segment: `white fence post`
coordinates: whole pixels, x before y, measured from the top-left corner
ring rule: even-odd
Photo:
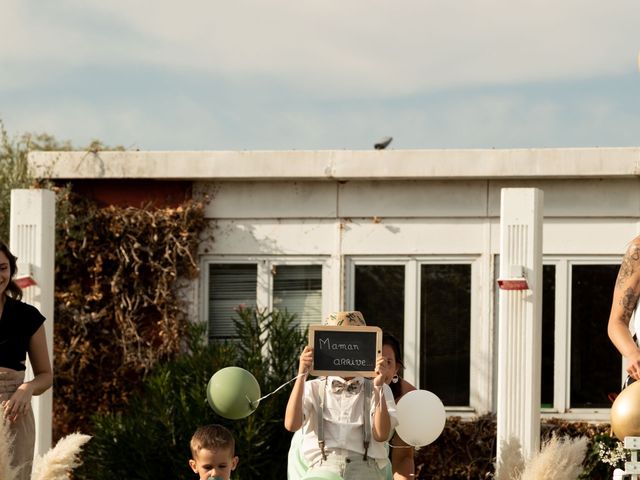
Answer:
[[[497,464],[500,464],[502,443],[514,438],[519,441],[525,460],[540,449],[540,408],[541,358],[542,242],[543,191],[532,188],[508,188],[501,191],[500,253],[498,341],[497,445]]]
[[[10,237],[9,242],[12,253],[18,257],[19,268],[26,268],[27,272],[18,272],[18,274],[29,272],[34,278],[36,285],[25,288],[23,297],[24,301],[35,306],[47,318],[44,324],[50,360],[53,364],[54,301],[55,210],[55,195],[53,191],[34,189],[18,189],[11,191]],[[33,397],[32,403],[36,426],[35,454],[42,455],[52,447],[52,388],[43,394]],[[29,365],[27,372],[32,378],[32,371]]]

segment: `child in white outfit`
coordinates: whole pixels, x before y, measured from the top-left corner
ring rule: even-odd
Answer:
[[[308,345],[300,355],[299,373],[305,374],[297,379],[292,390],[285,415],[285,427],[290,431],[295,431],[305,426],[301,451],[309,466],[308,472],[329,471],[342,476],[345,480],[370,479],[385,479],[385,470],[389,460],[384,443],[397,424],[393,394],[384,380],[388,367],[386,360],[381,355],[377,358],[375,371],[377,375],[373,380],[360,377],[345,378],[337,377],[322,377],[306,382],[305,378],[312,365],[313,349]],[[365,325],[361,312],[338,312],[330,316],[325,323],[329,325]]]

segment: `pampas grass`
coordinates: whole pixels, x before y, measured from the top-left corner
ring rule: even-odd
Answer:
[[[496,466],[496,473],[495,480],[518,480],[523,472],[524,466],[524,462],[520,444],[517,438],[511,437],[509,440],[505,441],[501,444],[501,459]]]
[[[576,480],[582,472],[582,463],[586,454],[588,439],[584,437],[573,439],[566,437],[560,439],[554,435],[544,443],[540,451],[535,454],[525,464],[519,443],[516,438],[512,438],[502,444],[501,451],[501,461],[496,464],[496,480]]]
[[[19,470],[19,469],[11,465],[13,445],[13,436],[10,431],[8,422],[0,410],[0,479],[13,480],[16,476]]]
[[[78,457],[82,447],[92,436],[77,433],[73,433],[59,440],[55,447],[50,450],[42,456],[34,459],[34,465],[31,480],[67,480],[71,471],[81,463]]]
[[[587,447],[587,438],[583,437],[572,439],[567,437],[560,439],[554,435],[551,439],[544,444],[540,452],[533,456],[533,458],[528,462],[520,480],[572,480],[577,479],[582,471],[582,463],[584,459]]]

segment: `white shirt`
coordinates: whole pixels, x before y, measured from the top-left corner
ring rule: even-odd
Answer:
[[[303,439],[301,451],[310,466],[321,460],[321,452],[318,444],[317,429],[318,410],[320,406],[320,391],[326,386],[324,416],[325,453],[336,451],[343,454],[348,453],[340,450],[347,450],[351,453],[364,454],[363,415],[364,389],[357,394],[348,394],[344,392],[340,394],[332,393],[331,385],[333,380],[346,381],[339,377],[327,377],[327,382],[322,378],[318,378],[305,383],[303,402]],[[367,453],[368,457],[386,462],[388,457],[384,442],[377,442],[372,435]],[[388,385],[384,384],[382,390],[389,414],[392,431],[397,424],[395,400]],[[373,392],[369,411],[372,425],[376,404]],[[363,382],[363,377],[356,377],[349,382]]]

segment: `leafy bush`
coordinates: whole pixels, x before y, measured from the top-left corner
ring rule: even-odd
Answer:
[[[8,242],[10,225],[9,219],[10,215],[10,202],[11,190],[29,188],[34,185],[34,179],[28,167],[27,156],[30,150],[67,150],[71,148],[69,142],[60,142],[50,135],[25,133],[17,137],[11,137],[6,130],[2,121],[0,121],[0,238]]]
[[[441,436],[433,443],[418,450],[416,454],[417,478],[434,480],[479,479],[493,478],[496,449],[496,424],[495,415],[487,414],[471,420],[464,420],[459,417],[449,417]],[[589,438],[589,445],[584,464],[584,472],[581,478],[593,480],[603,480],[612,478],[613,466],[604,462],[600,453],[603,444],[609,449],[615,448],[616,440],[607,435],[610,429],[609,424],[596,424],[584,422],[575,422],[555,419],[541,421],[541,441],[547,440],[554,434],[560,437],[567,436],[571,438],[582,436]]]
[[[87,447],[84,457],[84,466],[76,471],[76,478],[90,480],[186,478],[192,475],[187,463],[190,456],[189,441],[196,428],[204,424],[217,423],[223,424],[233,432],[236,440],[236,453],[241,459],[234,478],[243,479],[261,478],[268,472],[268,478],[286,478],[286,461],[291,435],[284,428],[282,423],[289,390],[284,389],[262,400],[256,411],[245,419],[232,421],[219,417],[206,403],[206,384],[214,372],[227,366],[235,365],[249,370],[256,378],[264,396],[294,377],[300,350],[306,341],[306,335],[293,327],[294,317],[284,312],[269,313],[252,309],[239,309],[236,321],[239,337],[238,341],[206,345],[203,341],[202,329],[194,328],[189,331],[189,352],[174,359],[158,364],[145,379],[142,392],[132,398],[128,408],[120,412],[95,415],[92,419],[94,437]]]
[[[54,437],[58,438],[79,429],[92,434],[88,419],[95,412],[113,412],[126,406],[131,395],[135,395],[144,377],[158,362],[168,360],[181,352],[188,322],[185,305],[178,293],[179,282],[198,276],[196,255],[199,236],[205,223],[202,203],[190,200],[175,208],[128,208],[116,207],[98,208],[95,204],[62,188],[58,192],[58,216],[56,238],[56,269],[54,357],[55,362],[54,391]]]
[[[496,434],[496,428],[495,417],[488,413],[473,420],[464,420],[459,417],[448,417],[443,432],[435,442],[417,451],[415,460],[418,478],[426,478],[438,480],[484,479],[486,474],[493,473],[496,450],[495,446]]]

